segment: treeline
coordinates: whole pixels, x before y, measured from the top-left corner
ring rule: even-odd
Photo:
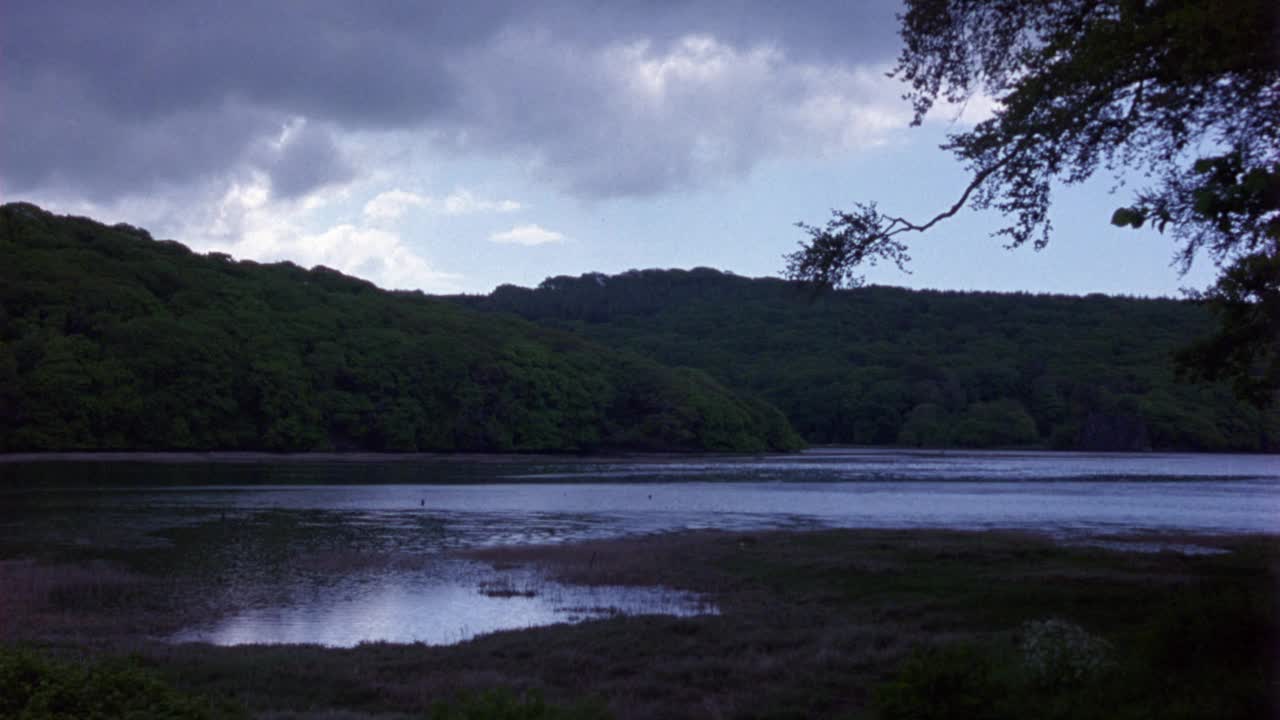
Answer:
[[[760,400],[731,393],[701,371],[670,369],[636,355],[603,349],[585,339],[511,317],[484,314],[415,293],[392,293],[329,269],[239,261],[218,254],[200,255],[173,241],[154,241],[147,232],[124,224],[110,227],[82,218],[55,216],[27,203],[0,206],[0,451],[77,450],[210,450],[579,451],[610,448],[756,451],[794,449],[801,442],[779,411]]]
[[[1172,353],[1212,329],[1211,320],[1201,306],[1177,300],[926,291],[874,287],[818,294],[782,280],[745,278],[703,268],[550,278],[534,290],[503,285],[490,296],[455,298],[475,308],[513,313],[616,348],[631,349],[661,363],[703,369],[728,387],[755,392],[784,410],[794,427],[810,442],[943,447],[1041,446],[1062,449],[1152,449],[1260,451],[1280,449],[1280,418],[1275,410],[1262,411],[1239,402],[1226,385],[1200,384],[1176,377]]]

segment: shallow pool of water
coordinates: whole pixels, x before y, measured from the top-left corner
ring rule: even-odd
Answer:
[[[204,625],[188,628],[169,638],[175,642],[206,642],[221,645],[291,643],[308,643],[339,647],[382,641],[439,645],[461,642],[485,633],[601,618],[617,614],[660,614],[682,616],[717,613],[715,605],[695,594],[662,588],[626,587],[582,587],[553,582],[528,569],[496,571],[480,565],[443,559],[419,570],[353,574],[328,584],[294,585],[292,597],[276,604],[245,609]]]

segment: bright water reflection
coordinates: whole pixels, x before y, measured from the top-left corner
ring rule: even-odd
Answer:
[[[446,644],[461,642],[485,633],[606,617],[615,614],[663,614],[681,616],[716,613],[714,606],[694,594],[662,588],[568,586],[541,578],[528,571],[487,572],[489,579],[475,583],[487,570],[442,560],[430,573],[389,573],[372,582],[350,579],[322,592],[312,591],[285,604],[247,609],[213,623],[185,630],[170,639],[177,642],[207,642],[220,645],[259,643],[308,643],[349,648],[363,642],[383,641]]]

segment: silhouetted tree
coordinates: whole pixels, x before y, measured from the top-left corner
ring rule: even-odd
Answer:
[[[824,227],[799,224],[810,236],[786,261],[789,277],[829,286],[860,285],[859,267],[887,260],[903,267],[910,259],[903,234],[928,230],[966,206],[997,209],[1008,221],[998,232],[1012,248],[1029,243],[1039,249],[1049,241],[1052,226],[1048,216],[1053,183],[1081,183],[1100,170],[1142,172],[1153,182],[1111,215],[1113,224],[1137,228],[1149,224],[1178,240],[1177,260],[1184,272],[1203,254],[1221,270],[1218,282],[1199,296],[1219,313],[1217,334],[1180,355],[1183,366],[1200,375],[1232,377],[1240,395],[1264,405],[1280,393],[1280,4],[1271,0],[1058,0],[909,0],[900,27],[905,45],[893,74],[907,83],[917,125],[939,100],[955,106],[983,94],[995,101],[994,115],[965,132],[953,133],[943,146],[966,165],[971,179],[954,203],[931,218],[914,221],[886,213],[870,202],[837,212]]]

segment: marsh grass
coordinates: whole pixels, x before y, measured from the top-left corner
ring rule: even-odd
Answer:
[[[60,563],[48,565],[29,559],[0,561],[0,639],[12,640],[29,636],[35,631],[46,637],[54,631],[82,637],[105,623],[118,628],[124,618],[150,606],[148,599],[155,594],[159,583],[155,579],[137,574],[100,560],[78,564]]]
[[[502,598],[522,597],[531,598],[539,595],[544,583],[538,582],[536,578],[524,578],[518,579],[508,575],[501,575],[496,578],[479,582],[478,590],[481,594],[489,597]]]
[[[448,647],[375,643],[349,648],[140,644],[129,622],[96,627],[98,644],[136,650],[143,663],[188,691],[235,698],[255,714],[283,718],[323,712],[337,717],[422,717],[435,703],[502,686],[521,698],[536,690],[550,705],[570,707],[585,697],[599,697],[617,718],[783,718],[892,716],[876,699],[915,662],[927,678],[931,662],[911,659],[961,645],[987,669],[977,679],[1022,704],[1007,705],[1024,717],[1089,718],[1094,701],[1125,711],[1116,717],[1272,717],[1276,712],[1280,545],[1275,537],[1179,538],[1228,550],[1228,554],[1128,553],[1094,547],[1065,547],[1045,538],[1022,534],[925,531],[815,531],[754,534],[750,543],[729,532],[701,532],[542,547],[498,548],[465,554],[513,573],[540,573],[554,582],[607,586],[662,586],[706,595],[721,613],[696,617],[614,616],[587,622],[496,633]],[[1072,624],[1109,647],[1106,670],[1071,688],[1032,683],[1023,664],[1022,644],[1032,624],[1052,619]]]

